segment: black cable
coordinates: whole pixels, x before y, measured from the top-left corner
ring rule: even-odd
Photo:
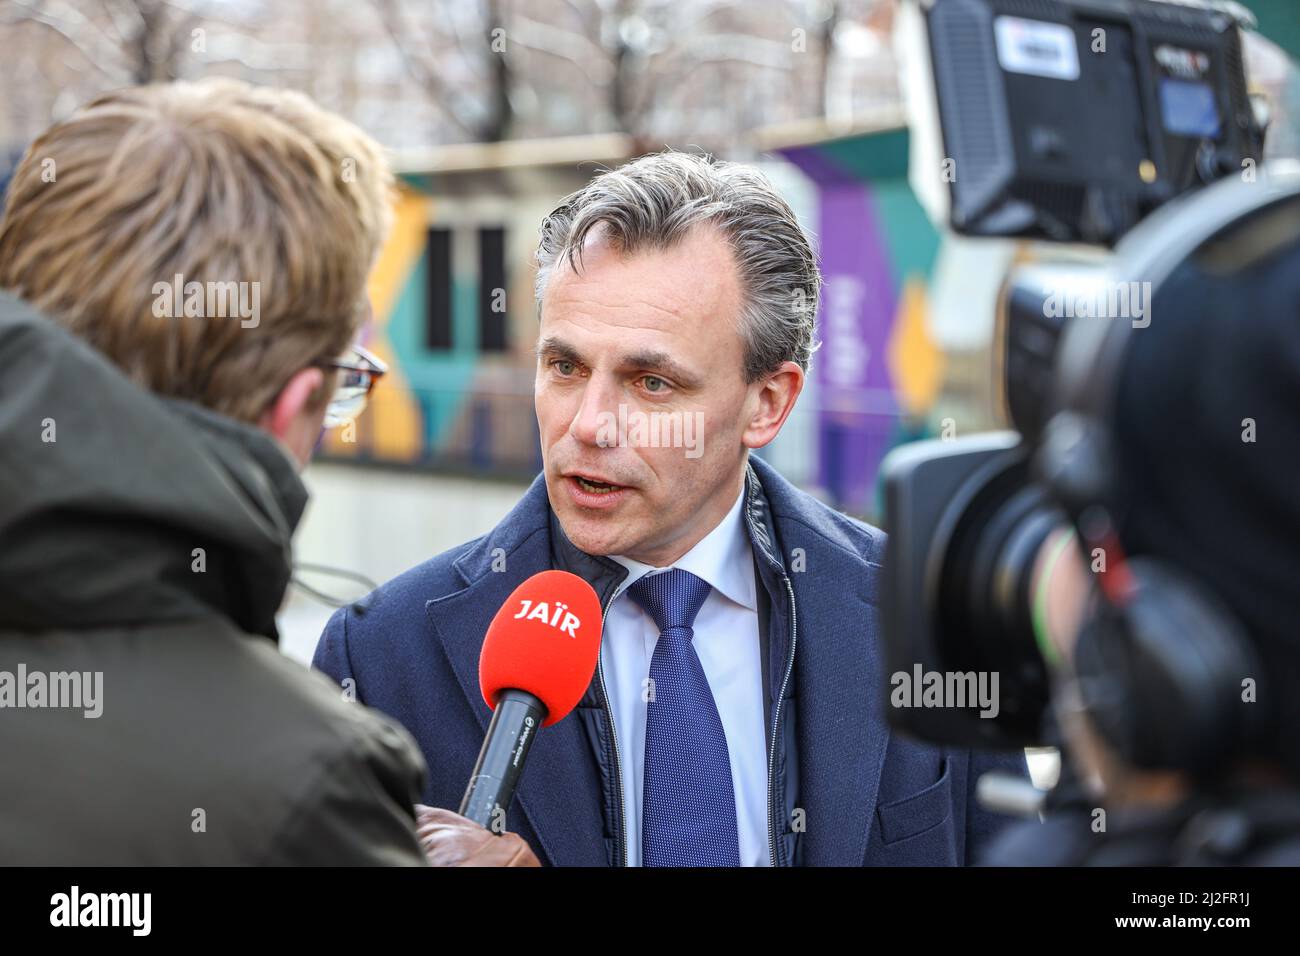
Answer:
[[[332,566],[306,562],[295,562],[290,582],[308,596],[327,606],[338,608],[350,605],[353,600],[342,600],[308,585],[298,577],[298,572],[305,571],[333,576],[351,580],[363,586],[367,592],[377,589],[377,583],[357,572]]]

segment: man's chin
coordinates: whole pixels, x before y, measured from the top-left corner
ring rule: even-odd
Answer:
[[[623,553],[627,526],[622,516],[611,513],[590,513],[567,502],[554,510],[565,535],[573,545],[588,554],[604,556]]]
[[[593,515],[581,513],[578,509],[570,507],[556,513],[566,536],[573,545],[587,554],[605,556],[623,553],[625,545],[623,538],[624,528],[621,521],[615,521],[612,515],[599,514]]]

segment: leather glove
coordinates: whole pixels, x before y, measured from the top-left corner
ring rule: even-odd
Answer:
[[[540,867],[540,863],[526,842],[515,833],[506,832],[498,836],[476,823],[449,810],[416,804],[417,836],[430,865],[440,867],[465,866]]]

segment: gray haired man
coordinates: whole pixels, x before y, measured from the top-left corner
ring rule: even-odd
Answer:
[[[551,865],[770,865],[959,864],[968,862],[1002,821],[977,807],[972,796],[979,773],[993,767],[1024,774],[1024,755],[985,755],[927,746],[893,736],[886,725],[877,603],[884,534],[817,503],[748,452],[773,442],[800,395],[813,351],[820,277],[811,243],[788,205],[757,170],[670,151],[646,157],[599,177],[564,201],[542,225],[537,286],[540,319],[534,398],[545,467],[513,511],[489,534],[430,559],[330,619],[314,663],[339,681],[351,678],[359,698],[400,720],[419,742],[431,771],[423,801],[438,807],[457,806],[491,715],[478,692],[477,661],[487,624],[513,588],[531,574],[556,567],[591,582],[605,610],[600,665],[576,713],[537,736],[508,824]],[[494,573],[494,557],[505,553],[507,573]]]

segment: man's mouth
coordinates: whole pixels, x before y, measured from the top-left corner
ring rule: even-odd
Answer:
[[[579,475],[580,476],[573,476],[575,480],[583,490],[593,493],[604,494],[617,490],[620,486],[605,482],[592,480]]]
[[[581,506],[590,508],[605,507],[612,507],[614,503],[623,499],[630,490],[628,486],[620,485],[599,476],[576,473],[570,473],[563,476],[571,489],[575,501]]]

